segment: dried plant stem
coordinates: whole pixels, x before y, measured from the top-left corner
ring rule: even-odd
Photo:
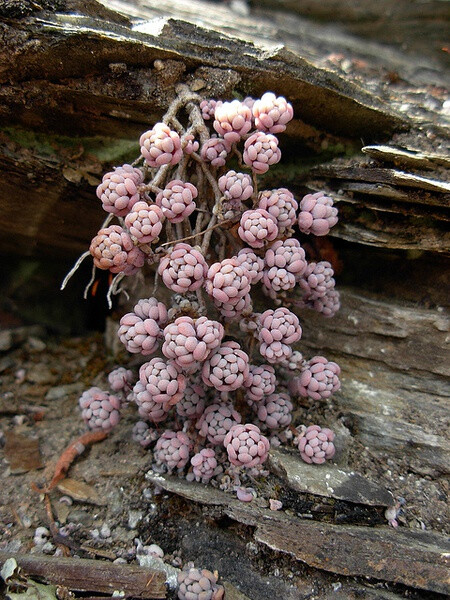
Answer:
[[[111,311],[112,308],[112,296],[117,294],[122,290],[118,288],[119,285],[122,280],[125,276],[126,275],[122,272],[115,275],[115,276],[112,281],[108,290],[107,294],[107,298],[108,306]],[[128,294],[125,292],[127,296],[128,298]]]
[[[195,233],[189,236],[179,239],[163,243],[159,246],[157,250],[161,248],[181,242],[183,242],[198,236],[206,234],[206,236],[218,227],[223,225],[231,220],[226,220],[219,223],[215,223],[216,218],[214,214],[211,219],[210,224],[208,228],[196,234]],[[209,243],[210,235],[207,239],[206,250]]]
[[[210,185],[213,190],[216,203],[217,205],[220,200],[222,196],[216,180],[203,160],[197,153],[193,152],[191,155],[199,164]]]
[[[207,229],[204,231],[205,235],[203,242],[201,247],[203,255],[206,255],[209,245],[212,234],[214,229],[218,226],[222,226],[225,221],[223,221],[220,223],[216,223],[217,219],[217,215],[213,215],[211,218],[210,222]]]
[[[68,282],[75,272],[77,271],[84,259],[91,255],[89,251],[85,251],[77,260],[73,267],[72,268],[67,274],[62,283],[60,289],[64,290]]]
[[[84,290],[83,295],[83,297],[86,301],[88,293],[95,280],[96,268],[95,264],[92,265],[91,277],[89,281]]]

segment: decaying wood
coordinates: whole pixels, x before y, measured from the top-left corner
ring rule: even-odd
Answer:
[[[447,338],[450,325],[445,313],[361,295],[344,289],[341,293],[342,307],[333,319],[326,319],[311,311],[303,311],[301,320],[304,331],[300,348],[306,356],[318,353],[333,357],[342,367],[342,388],[335,398],[340,410],[353,421],[359,439],[374,452],[386,452],[404,461],[413,469],[421,473],[448,472],[450,461],[448,399],[450,395]]]
[[[288,486],[296,491],[328,497],[371,506],[392,506],[396,503],[391,493],[387,490],[363,477],[358,473],[343,468],[331,463],[323,465],[318,472],[316,465],[310,465],[299,460],[298,453],[291,453],[272,448],[270,452],[268,465],[270,470],[288,482]]]
[[[367,144],[388,140],[395,132],[411,130],[413,139],[417,139],[416,128],[430,127],[440,135],[442,116],[436,105],[425,101],[428,90],[418,91],[410,65],[416,63],[400,53],[347,36],[324,25],[313,24],[297,16],[259,10],[246,16],[234,13],[227,5],[215,4],[213,12],[205,2],[177,0],[163,6],[155,0],[99,3],[70,1],[65,12],[35,11],[26,18],[1,22],[3,50],[0,56],[0,123],[4,128],[1,137],[0,173],[4,182],[0,198],[4,218],[0,227],[0,250],[11,253],[54,255],[56,249],[71,257],[84,250],[102,220],[100,203],[95,199],[95,186],[107,168],[137,157],[137,137],[159,118],[173,96],[174,83],[184,78],[205,96],[230,97],[237,93],[257,96],[271,88],[291,100],[296,116],[282,140],[288,157],[309,148],[319,164],[323,148],[350,148],[357,153],[362,137]],[[394,205],[389,208],[398,222],[392,225],[390,235],[382,235],[386,222],[375,233],[351,211],[344,212],[347,228],[344,237],[353,241],[398,248],[413,247],[439,251],[439,222],[436,230],[423,219],[422,225],[431,230],[421,235],[414,228],[408,237],[425,241],[416,243],[403,239],[406,218]],[[354,54],[359,46],[367,60],[367,68],[351,76],[341,72],[327,58],[338,46]],[[398,68],[403,84],[398,87],[380,82],[380,64]],[[285,185],[285,178],[293,177],[299,183],[305,176],[302,158],[290,167],[291,175],[278,170],[275,185]],[[420,72],[438,72],[432,60],[415,65]],[[399,109],[405,101],[411,108],[406,112]],[[18,209],[23,218],[16,219]]]
[[[149,599],[166,599],[165,573],[133,565],[112,564],[106,561],[72,558],[13,554],[0,551],[0,568],[8,558],[14,558],[25,574],[31,577],[40,579],[48,583],[63,586],[72,591],[111,594],[115,592],[123,592],[125,598],[130,597]]]
[[[166,490],[180,495],[192,501],[218,507],[230,518],[255,528],[254,535],[255,540],[275,550],[289,554],[311,566],[342,575],[371,577],[380,580],[396,582],[421,589],[450,594],[450,580],[448,574],[450,544],[445,536],[427,532],[415,532],[408,530],[394,530],[386,526],[375,528],[359,526],[339,526],[295,518],[281,511],[272,511],[252,504],[243,503],[224,492],[201,484],[189,483],[184,480],[148,472],[147,478]]]

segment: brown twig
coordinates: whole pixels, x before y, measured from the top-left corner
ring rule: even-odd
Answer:
[[[72,442],[63,452],[60,456],[55,466],[54,474],[49,484],[44,488],[40,488],[34,481],[31,485],[33,490],[38,492],[46,494],[54,488],[60,480],[64,478],[74,459],[83,452],[87,446],[88,446],[103,440],[107,437],[108,432],[100,431],[89,431],[84,434]]]

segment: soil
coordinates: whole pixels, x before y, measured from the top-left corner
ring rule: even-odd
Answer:
[[[118,427],[103,441],[90,447],[75,460],[68,475],[75,483],[75,496],[81,494],[78,500],[71,499],[65,489],[54,489],[50,494],[53,516],[69,543],[71,556],[135,562],[138,540],[145,546],[156,543],[163,549],[165,562],[178,567],[191,560],[201,568],[217,569],[222,577],[236,586],[249,598],[273,598],[274,593],[283,598],[316,598],[389,597],[382,595],[371,595],[371,590],[390,590],[400,597],[438,599],[439,595],[379,582],[353,579],[322,572],[253,542],[250,528],[219,515],[213,508],[206,508],[155,488],[144,477],[151,464],[151,453],[132,440],[131,430],[138,417],[134,406],[127,406]],[[0,451],[1,476],[0,529],[0,549],[10,552],[60,554],[58,543],[49,535],[43,546],[34,540],[36,528],[50,525],[41,494],[31,491],[33,482],[40,486],[51,480],[56,460],[71,441],[85,432],[77,404],[80,393],[92,385],[106,386],[106,374],[117,365],[106,349],[101,333],[76,338],[30,337],[21,345],[0,356],[0,434],[3,447]],[[448,532],[447,508],[448,480],[406,472],[402,464],[387,457],[383,461],[352,437],[347,457],[349,467],[405,500],[398,519],[400,528]],[[377,526],[386,524],[384,509],[341,502],[332,502],[291,491],[270,475],[262,489],[263,494],[276,488],[285,508],[303,516],[337,523]],[[32,457],[27,453],[15,462],[8,448],[17,435],[37,441],[43,469],[36,470],[29,462]],[[326,407],[320,403],[308,407],[307,417],[333,421],[339,418],[339,396],[334,404]]]

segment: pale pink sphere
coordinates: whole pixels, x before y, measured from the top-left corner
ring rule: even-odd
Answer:
[[[265,397],[253,407],[259,420],[266,427],[269,429],[279,429],[286,428],[290,423],[292,419],[292,414],[293,406],[287,394],[283,393],[274,393]]]
[[[145,386],[146,390],[150,394],[153,401],[157,403],[173,405],[180,401],[186,387],[186,377],[180,373],[176,365],[171,361],[165,361],[160,358],[154,358],[148,362],[144,364],[140,367],[139,376],[140,382]]]
[[[200,367],[200,363],[204,361],[209,355],[212,349],[198,332],[195,321],[190,316],[181,316],[172,323],[166,326],[163,333],[164,337],[164,342],[162,348],[163,354],[168,358],[173,360],[182,369],[188,372],[192,372]],[[200,326],[201,331],[209,340],[211,336],[208,335],[207,327],[204,320]],[[223,335],[223,328],[217,321],[222,331],[218,338],[214,340],[218,345]],[[220,330],[217,327],[217,334]]]
[[[340,389],[340,383],[339,378],[340,372],[340,368],[334,361],[328,361],[324,356],[315,356],[305,363],[299,378],[299,395],[305,397],[309,397],[315,400],[325,399],[330,397],[334,393]]]
[[[224,166],[228,155],[231,150],[231,144],[224,139],[212,136],[210,139],[203,143],[200,152],[203,160],[212,164],[212,166],[217,167]]]
[[[258,207],[267,211],[276,221],[280,232],[284,232],[289,229],[295,224],[297,217],[296,212],[298,208],[298,204],[291,192],[285,188],[280,188],[269,191],[261,191],[258,197]]]
[[[181,417],[189,419],[199,419],[203,413],[205,408],[205,398],[206,394],[203,386],[195,380],[189,379],[182,398],[176,405],[176,412]]]
[[[191,564],[178,574],[178,583],[179,587],[177,596],[179,600],[223,600],[225,596],[225,591],[223,586],[217,584],[217,578],[213,573],[206,569],[199,570],[193,567],[193,563],[189,563]]]
[[[164,284],[170,289],[178,293],[183,293],[197,290],[202,286],[208,270],[207,264],[203,255],[200,251],[185,243],[178,243],[173,248],[170,253],[161,260],[159,265],[158,272],[162,277]]]
[[[113,172],[109,172],[104,175],[102,179],[102,183],[98,186],[96,192],[97,196],[102,202],[104,210],[119,216],[125,216],[140,199],[140,195],[138,190],[138,186],[143,183],[144,177],[142,171],[127,164],[119,167],[115,167]]]
[[[252,196],[253,192],[253,186],[251,177],[247,174],[242,173],[238,173],[234,170],[230,170],[224,175],[219,178],[218,185],[225,198],[230,201],[239,201],[244,202]]]
[[[92,239],[89,250],[93,257],[95,266],[103,270],[109,270],[113,273],[123,273],[128,276],[134,274],[144,265],[145,259],[145,255],[140,249],[135,246],[128,232],[118,225],[114,225],[100,230],[96,236]]]
[[[289,358],[292,354],[292,344],[300,340],[302,334],[302,330],[297,316],[285,307],[281,307],[274,310],[270,309],[261,314],[258,318],[260,349],[260,353],[268,362],[273,363],[281,362]]]
[[[156,198],[156,203],[161,209],[164,216],[172,223],[177,223],[186,219],[196,208],[196,204],[194,200],[198,194],[197,188],[190,183],[176,179],[169,182],[163,191],[159,192]]]
[[[232,427],[225,437],[223,443],[228,455],[230,462],[234,465],[249,468],[262,464],[268,457],[270,446],[269,440],[263,435],[258,427],[252,424],[239,425],[239,424]]]
[[[158,465],[165,465],[169,473],[175,469],[182,470],[189,461],[190,453],[193,447],[193,443],[185,432],[166,430],[157,441],[154,451],[154,457]]]
[[[243,159],[245,164],[251,168],[254,173],[263,174],[267,172],[270,166],[279,162],[281,158],[281,153],[278,147],[278,140],[274,135],[261,132],[255,132],[245,141],[244,148]]]
[[[139,353],[145,356],[152,354],[157,350],[162,333],[158,322],[153,319],[143,319],[133,312],[125,314],[121,319],[118,334],[120,340],[125,346],[128,351],[132,353]]]
[[[238,262],[240,266],[247,270],[250,281],[251,284],[255,284],[261,280],[263,276],[264,260],[255,254],[254,250],[249,248],[244,248],[239,251],[237,256]]]
[[[306,463],[322,464],[327,460],[332,458],[335,453],[335,447],[333,443],[335,436],[334,432],[327,428],[322,428],[317,425],[313,425],[306,428],[298,438],[297,442],[301,457]]]
[[[192,457],[190,462],[193,467],[193,473],[196,481],[206,483],[212,478],[218,465],[215,450],[211,448],[204,448]]]
[[[243,296],[239,298],[238,302],[231,302],[223,303],[218,300],[214,299],[214,305],[218,310],[225,321],[232,321],[236,319],[245,313],[252,310],[252,301],[249,292]]]
[[[326,296],[330,291],[334,290],[335,285],[334,272],[330,263],[326,261],[321,261],[317,263],[312,262],[308,264],[307,268],[300,278],[299,283],[305,294],[305,300],[312,301]]]
[[[233,257],[216,263],[212,264],[207,273],[205,284],[206,291],[213,299],[223,303],[228,303],[234,305],[244,296],[250,292],[250,280],[247,271],[240,265],[236,257]]]
[[[155,168],[167,164],[175,165],[181,160],[183,153],[181,146],[181,140],[177,132],[171,130],[166,124],[160,122],[155,124],[152,129],[142,134],[140,138],[141,153],[144,156],[146,163]]]
[[[138,381],[134,386],[132,392],[128,397],[128,400],[133,401],[137,404],[139,416],[146,421],[150,421],[155,424],[166,420],[168,416],[171,406],[169,402],[163,403],[159,402],[155,402],[152,395],[141,381]]]
[[[265,397],[274,393],[277,381],[274,369],[269,365],[262,365],[260,366],[250,365],[249,370],[249,377],[244,384],[246,388],[246,397],[249,404],[258,403]]]
[[[255,209],[244,212],[241,218],[238,233],[239,237],[246,243],[253,248],[262,248],[266,243],[274,240],[278,234],[278,227],[274,218],[266,211],[262,209]]]
[[[319,192],[304,196],[300,203],[300,210],[298,218],[298,224],[301,232],[307,234],[311,233],[317,236],[323,236],[328,234],[330,230],[338,221],[338,210],[334,207],[332,198],[326,196],[324,192]]]
[[[231,102],[224,102],[216,106],[214,115],[215,119],[213,123],[214,128],[227,142],[232,143],[238,142],[242,136],[249,132],[252,126],[252,113],[249,107],[238,100],[234,100]]]
[[[255,124],[258,130],[275,134],[282,132],[286,129],[286,125],[293,117],[293,109],[291,104],[282,96],[278,97],[272,92],[266,92],[261,98],[255,101],[252,108]]]
[[[134,379],[134,375],[132,370],[123,367],[119,367],[111,371],[108,375],[108,382],[112,391],[116,392],[125,389],[129,389]]]
[[[203,382],[207,385],[215,388],[220,391],[231,391],[242,387],[249,374],[249,359],[247,354],[243,351],[238,343],[233,341],[223,342],[220,347],[216,349],[204,363],[202,370],[202,376]]]
[[[120,419],[120,414],[121,402],[120,398],[112,394],[97,387],[92,387],[84,392],[79,400],[79,405],[82,410],[82,417],[87,426],[94,431],[109,431],[119,423]]]
[[[226,435],[233,426],[241,422],[241,415],[236,411],[231,403],[216,403],[207,406],[204,412],[196,424],[196,428],[198,429],[201,436],[206,437],[211,444],[216,445],[221,445]]]
[[[140,243],[144,244],[153,242],[157,239],[162,229],[164,218],[163,213],[159,207],[155,205],[149,205],[143,201],[137,203],[133,206],[132,211],[127,214],[125,218],[125,224],[128,229],[130,234]]]

